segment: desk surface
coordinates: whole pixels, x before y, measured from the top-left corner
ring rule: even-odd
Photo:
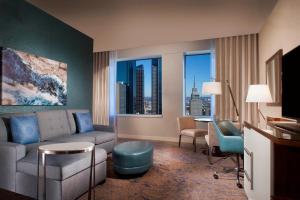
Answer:
[[[300,147],[300,142],[299,138],[293,138],[283,130],[281,129],[279,129],[271,123],[268,123],[269,127],[270,125],[271,130],[264,130],[257,127],[246,121],[244,122],[244,126],[250,129],[252,129],[269,139],[274,143],[276,144],[295,147]]]

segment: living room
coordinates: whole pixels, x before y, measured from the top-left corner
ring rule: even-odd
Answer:
[[[299,110],[296,105],[298,97],[293,89],[297,86],[297,68],[290,65],[299,65],[300,47],[300,2],[296,0],[211,0],[167,0],[153,1],[123,0],[105,1],[84,1],[0,0],[0,68],[1,74],[0,99],[0,197],[4,199],[253,199],[300,199],[300,194],[296,187],[300,176],[297,169],[300,165]]]

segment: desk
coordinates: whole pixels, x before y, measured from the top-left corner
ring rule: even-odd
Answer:
[[[247,173],[245,173],[244,185],[245,191],[249,199],[300,199],[300,192],[299,188],[300,176],[300,140],[291,139],[287,139],[285,131],[276,127],[276,122],[267,122],[271,130],[263,130],[258,127],[247,122],[245,122],[244,135],[244,145],[245,149],[244,158],[244,168]]]

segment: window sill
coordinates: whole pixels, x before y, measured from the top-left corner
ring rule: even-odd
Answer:
[[[117,114],[117,117],[128,117],[143,118],[161,118],[164,116],[162,115],[150,115],[136,114]]]

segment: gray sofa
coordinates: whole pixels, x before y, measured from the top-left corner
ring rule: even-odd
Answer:
[[[106,163],[107,153],[111,153],[116,140],[116,134],[111,132],[105,132],[98,130],[85,134],[80,134],[76,133],[76,124],[73,115],[76,112],[84,112],[88,110],[57,110],[53,111],[48,111],[33,113],[26,113],[26,115],[36,115],[38,119],[40,134],[40,143],[24,145],[10,142],[11,140],[9,124],[9,117],[13,115],[25,115],[23,114],[1,114],[0,119],[0,188],[8,190],[31,197],[36,198],[37,191],[36,187],[37,175],[37,149],[39,145],[53,143],[73,142],[80,141],[93,142],[96,146],[96,183],[102,182],[106,177]],[[90,153],[66,155],[53,155],[47,156],[47,179],[46,183],[47,187],[47,199],[55,200],[56,199],[75,199],[87,191],[89,183],[90,161]]]

